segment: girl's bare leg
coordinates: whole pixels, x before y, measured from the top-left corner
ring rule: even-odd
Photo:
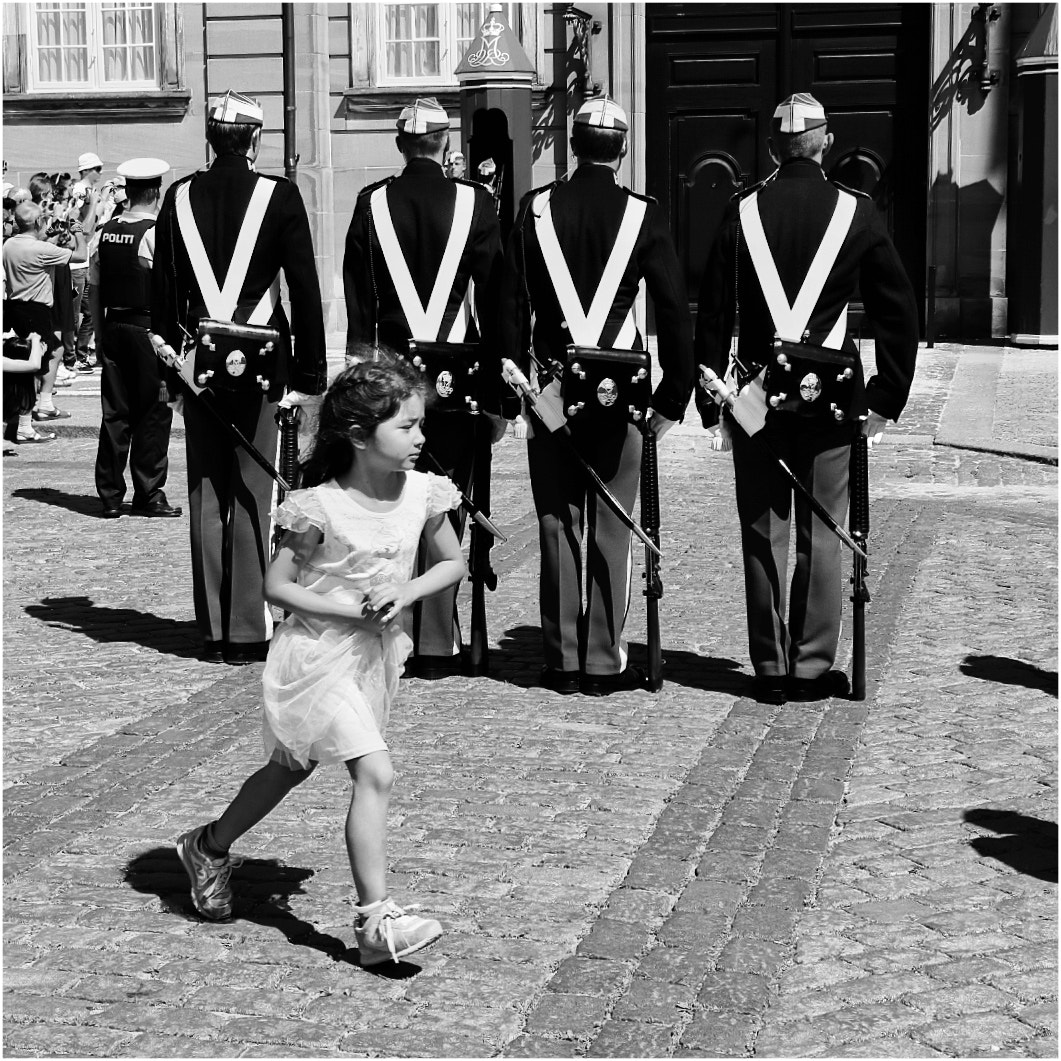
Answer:
[[[386,842],[386,829],[389,801],[394,779],[394,770],[387,751],[379,751],[348,761],[347,766],[353,781],[353,792],[346,822],[346,839],[348,854],[360,905],[365,906],[387,898],[386,873],[387,865]]]

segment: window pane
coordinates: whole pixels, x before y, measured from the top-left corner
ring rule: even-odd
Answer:
[[[60,16],[58,12],[45,10],[37,12],[38,39],[42,47],[46,47],[58,45],[60,41]]]
[[[134,13],[132,20],[130,39],[136,44],[153,43],[154,37],[154,11],[149,7]]]
[[[436,5],[431,4],[414,5],[415,31],[415,38],[438,38],[438,11]]]
[[[128,51],[124,48],[103,48],[104,62],[104,79],[109,82],[129,80],[128,63]]]
[[[85,82],[88,78],[88,54],[86,49],[69,49],[64,51],[64,73],[63,80],[71,82]]]
[[[151,46],[131,49],[132,67],[131,75],[133,80],[155,80],[154,50]]]
[[[70,45],[84,45],[87,41],[87,23],[84,5],[76,5],[80,10],[76,9],[64,11],[62,18],[62,27],[61,32],[63,43]]]
[[[62,75],[62,51],[57,48],[40,48],[38,54],[38,79],[45,82],[59,81]]]
[[[439,55],[439,45],[437,41],[425,41],[417,43],[417,58],[415,76],[422,77],[438,75],[440,70]]]

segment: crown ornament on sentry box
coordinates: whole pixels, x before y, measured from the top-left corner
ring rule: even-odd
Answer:
[[[491,5],[488,15],[454,73],[463,82],[486,80],[500,74],[505,75],[505,79],[533,79],[535,68],[505,16],[503,5],[495,3]]]

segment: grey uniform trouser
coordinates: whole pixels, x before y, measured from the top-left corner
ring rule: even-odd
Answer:
[[[270,510],[274,482],[197,399],[189,395],[184,402],[194,605],[197,624],[205,640],[222,640],[220,592],[222,571],[222,513],[230,497],[234,504],[234,533],[230,638],[232,643],[257,643],[269,639],[272,624],[263,598],[263,576],[270,557]],[[271,463],[276,459],[277,425],[275,421],[276,405],[259,396],[215,396],[214,401],[222,416],[231,420]]]
[[[756,441],[734,427],[733,451],[736,497],[742,537],[750,658],[756,675],[814,678],[826,673],[835,662],[841,626],[844,578],[841,568],[841,542],[814,513],[771,457],[767,456]],[[850,446],[853,428],[846,425],[815,432],[790,413],[780,426],[775,419],[762,430],[770,445],[839,524],[843,523],[848,503]],[[794,501],[796,556],[786,616],[786,580]]]
[[[614,675],[628,664],[623,632],[629,607],[632,568],[631,533],[596,494],[580,466],[559,439],[536,427],[534,437],[528,440],[528,460],[539,529],[541,568],[539,597],[545,666],[558,670],[584,672],[591,675]],[[606,428],[576,425],[572,430],[579,452],[602,478],[628,512],[632,510],[640,475],[642,436],[636,427],[622,422]],[[581,548],[586,524],[586,574],[584,607]]]

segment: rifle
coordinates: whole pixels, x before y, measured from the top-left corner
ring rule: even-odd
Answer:
[[[489,673],[489,656],[485,598],[485,590],[496,591],[497,577],[490,564],[490,551],[495,536],[476,519],[470,530],[469,557],[469,574],[472,588],[469,657],[469,672],[472,677]],[[481,415],[475,422],[474,445],[475,449],[472,489],[475,495],[475,505],[482,512],[489,514],[492,451],[491,422]]]
[[[526,376],[511,359],[505,358],[502,362],[502,376],[509,385],[526,399],[526,408],[538,424],[547,432],[561,440],[568,455],[575,460],[585,473],[595,491],[627,529],[641,540],[648,551],[657,558],[663,559],[657,543],[636,523],[596,472],[577,450],[562,412],[542,404]]]
[[[655,432],[647,422],[642,421],[641,428],[643,439],[641,479],[641,519],[642,525],[657,547],[657,552],[646,547],[645,590],[647,617],[647,688],[656,693],[662,686],[662,654],[659,621],[658,603],[663,594],[663,589],[658,551],[660,522],[657,440]]]
[[[280,440],[278,470],[283,480],[290,485],[290,489],[297,489],[299,472],[298,461],[298,423],[299,411],[297,407],[281,407],[276,412],[276,419]],[[278,525],[274,529],[273,544],[274,552],[283,537],[283,528]],[[277,498],[277,505],[282,503],[288,490],[278,485]]]
[[[853,620],[852,698],[859,701],[865,700],[866,674],[865,633],[865,606],[871,599],[866,585],[867,557],[865,551],[853,554],[852,592]],[[860,432],[851,444],[849,524],[851,535],[865,550],[870,529],[869,506],[868,439]]]
[[[469,659],[469,672],[473,677],[487,673],[488,667],[487,631],[485,605],[485,589],[496,590],[497,578],[490,565],[489,552],[495,538],[504,544],[508,539],[489,518],[490,490],[490,467],[492,452],[489,421],[479,417],[475,420],[473,488],[476,500],[469,498],[457,485],[433,455],[425,449],[424,454],[440,475],[449,479],[458,490],[462,504],[472,520],[469,548],[469,572],[472,585],[472,605]],[[414,609],[414,628],[418,641],[420,611]]]
[[[705,366],[700,364],[701,384],[717,404],[728,408],[738,424],[750,438],[756,438],[765,453],[773,459],[820,520],[847,545],[863,561],[867,560],[866,554],[859,543],[839,525],[782,458],[778,455],[760,433],[765,419],[765,408],[751,394],[750,385],[742,389],[739,394],[713,371]]]

